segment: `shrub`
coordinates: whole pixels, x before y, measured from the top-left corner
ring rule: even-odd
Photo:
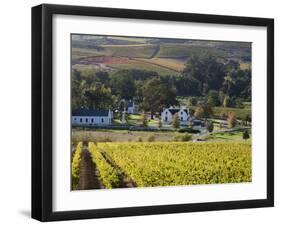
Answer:
[[[142,137],[138,137],[138,142],[142,142],[142,140],[143,142]]]
[[[149,136],[147,140],[148,142],[152,142],[155,141],[155,136],[153,135],[149,135]]]
[[[181,134],[177,135],[174,137],[174,141],[190,141],[192,137],[192,135],[187,133],[183,134],[184,135]]]
[[[200,131],[192,128],[187,128],[189,127],[185,128],[182,128],[178,130],[178,132],[183,133],[187,132],[188,133],[200,133]]]
[[[244,140],[246,140],[250,138],[250,136],[248,130],[246,130],[242,133],[244,134],[242,135]]]

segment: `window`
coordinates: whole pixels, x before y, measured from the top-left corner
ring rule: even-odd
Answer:
[[[86,117],[85,122],[88,123],[88,118],[87,119]]]
[[[166,121],[168,121],[168,117],[166,115],[165,120]]]
[[[166,112],[166,116],[168,114],[167,110]]]
[[[80,123],[84,122],[83,121],[82,117],[81,119],[80,117]]]
[[[104,121],[104,119],[102,117],[101,120],[102,124]]]
[[[94,122],[94,118],[92,118],[91,121],[92,124]]]
[[[181,112],[181,116],[183,113],[184,112]]]
[[[76,118],[73,119],[76,121]]]
[[[182,116],[180,120],[183,121],[183,117]]]

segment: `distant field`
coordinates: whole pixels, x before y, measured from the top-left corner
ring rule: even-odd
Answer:
[[[95,49],[81,48],[72,48],[72,59],[75,60],[87,57],[102,56],[107,56],[111,55],[111,52],[107,50],[101,50],[99,51]]]
[[[114,69],[136,69],[150,71],[154,71],[161,75],[178,75],[179,73],[173,70],[160,66],[153,64],[148,63],[139,61],[140,62],[132,61],[131,63],[125,64],[116,64],[106,65]]]
[[[125,57],[144,58],[148,58],[152,57],[155,52],[157,47],[156,45],[146,44],[136,44],[132,45],[103,45],[98,47],[102,48],[100,50],[87,48],[74,48],[72,49],[72,53],[73,59],[77,59],[86,57],[95,56],[116,56]]]
[[[197,46],[191,46],[180,44],[163,44],[165,45],[161,45],[160,49],[157,55],[155,56],[161,58],[161,57],[166,58],[184,58],[189,57],[195,54],[198,55],[203,55],[207,54],[215,56],[224,57],[227,55],[222,51],[221,50],[210,47],[203,46],[205,47]]]
[[[185,61],[180,60],[171,58],[153,58],[151,59],[138,59],[138,61],[142,61],[147,62],[151,64],[153,64],[167,68],[175,71],[180,72],[184,69],[185,65]]]
[[[171,61],[171,65],[168,65],[169,60],[163,59],[163,62],[158,63],[154,63],[153,60],[147,60],[143,58],[140,59],[124,57],[101,56],[91,56],[78,60],[72,67],[80,71],[87,70],[91,70],[96,71],[103,70],[110,71],[124,69],[136,69],[150,71],[154,71],[161,75],[178,75],[179,73],[178,71],[181,66],[180,63],[176,63],[176,61]],[[178,67],[178,70],[175,70],[171,67]],[[167,66],[164,66],[164,61],[167,62]]]
[[[143,44],[147,42],[147,40],[150,40],[146,38],[132,37],[128,37],[116,36],[112,36],[113,39],[117,40],[121,40],[131,42],[140,43],[138,44]]]
[[[155,52],[157,47],[158,46],[149,44],[143,45],[145,44],[141,44],[139,45],[115,45],[109,46],[111,45],[102,46],[105,50],[106,51],[111,52],[111,55],[114,56],[135,57],[133,58],[150,58]]]

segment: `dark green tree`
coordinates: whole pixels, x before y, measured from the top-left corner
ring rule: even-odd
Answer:
[[[135,82],[132,76],[129,72],[125,70],[121,70],[112,75],[111,84],[113,94],[118,95],[123,99],[124,99],[128,100],[133,98],[134,97],[136,93],[136,89]]]
[[[244,134],[242,135],[244,140],[246,141],[246,140],[250,138],[250,136],[248,130],[246,130],[242,133]]]
[[[183,71],[183,77],[187,79],[187,81],[191,81],[193,80],[197,82],[198,84],[198,88],[200,95],[205,95],[210,90],[218,90],[221,88],[225,75],[225,71],[224,64],[217,61],[215,57],[208,55],[203,56],[193,55],[189,60],[186,65],[186,66]]]
[[[176,105],[178,104],[175,87],[171,84],[166,82],[161,78],[160,77],[156,77],[146,82],[143,88],[143,100],[140,106],[143,110],[152,112],[151,113],[151,117],[152,116],[157,112],[161,112],[164,107],[168,107],[172,105]]]
[[[207,98],[207,102],[210,106],[215,107],[213,106],[218,106],[220,105],[219,96],[219,92],[214,90],[210,90],[208,93]]]

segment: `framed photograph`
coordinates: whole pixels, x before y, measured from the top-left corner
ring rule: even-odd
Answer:
[[[274,206],[274,19],[152,11],[43,4],[32,8],[32,217],[41,221],[47,221],[126,216],[263,207]]]

